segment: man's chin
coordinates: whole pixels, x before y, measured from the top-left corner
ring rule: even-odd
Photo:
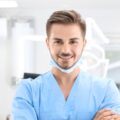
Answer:
[[[63,69],[67,69],[66,70],[70,68],[76,64],[74,63],[69,63],[71,62],[67,63],[61,63],[57,65]]]
[[[71,66],[69,65],[65,66],[60,66],[61,68],[66,70],[72,67],[72,64]]]

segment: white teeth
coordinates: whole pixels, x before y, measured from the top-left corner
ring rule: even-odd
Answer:
[[[71,58],[71,56],[67,57],[59,57],[62,59],[66,60]]]

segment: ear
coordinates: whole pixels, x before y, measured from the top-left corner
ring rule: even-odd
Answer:
[[[46,39],[46,44],[49,49],[49,42],[47,37]]]
[[[86,46],[87,42],[86,38],[85,40],[84,38],[84,48]]]
[[[47,48],[49,46],[48,39],[49,38],[46,38],[46,42]]]

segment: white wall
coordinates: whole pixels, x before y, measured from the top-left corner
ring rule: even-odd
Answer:
[[[6,40],[0,39],[0,109],[1,107],[0,114],[0,120],[5,120],[5,116],[9,113],[10,113],[11,109],[10,111],[11,102],[15,91],[13,88],[11,88],[8,82],[8,79],[10,79],[9,68],[9,62],[8,47],[8,42]]]
[[[3,120],[8,113],[10,113],[11,107],[11,101],[13,97],[15,91],[14,87],[11,87],[9,81],[10,83],[11,78],[11,74],[10,74],[12,69],[11,62],[11,50],[10,52],[11,43],[10,39],[4,40],[0,39],[0,89],[1,87],[0,94],[0,109],[1,107],[0,114],[0,120]],[[81,12],[84,17],[93,17],[99,25],[105,34],[109,35],[114,34],[120,35],[120,14],[117,13],[120,13],[120,8],[118,11],[117,9],[111,10],[102,9],[88,10],[83,9],[85,10],[76,9],[80,12]],[[4,9],[6,10],[1,9],[0,12],[0,16],[2,16],[7,17],[8,21],[10,21],[12,17],[18,17],[22,16],[27,17],[25,16],[33,17],[35,20],[35,30],[36,34],[45,34],[45,24],[48,17],[51,13],[51,12],[55,10],[49,9],[51,10],[37,9]],[[41,48],[38,46],[42,43],[37,42],[39,43],[36,43],[36,51],[40,51],[36,53],[36,71],[34,72],[39,72],[43,71],[47,68],[48,64],[46,63],[43,63],[46,61],[47,62],[48,56],[47,58],[48,51],[44,51],[43,49],[45,48]],[[41,59],[41,51],[45,58],[45,61],[42,60]],[[43,62],[42,64],[38,64],[42,62],[41,61]],[[119,37],[120,39],[120,36],[118,36]],[[45,68],[44,66],[45,64]]]
[[[103,32],[108,33],[108,32],[111,33],[120,33],[120,24],[119,22],[120,18],[120,14],[118,14],[120,11],[120,9],[91,9],[92,10],[84,9],[74,9],[80,12],[84,17],[93,17],[95,20],[100,26],[103,31]],[[40,34],[46,33],[44,32],[45,30],[45,24],[48,17],[54,10],[55,9],[47,9],[49,10],[43,9],[28,9],[22,8],[24,9],[9,9],[1,10],[0,16],[4,16],[8,17],[9,21],[12,17],[17,17],[22,16],[27,17],[25,16],[34,17],[36,24],[35,23],[36,28],[36,32]]]

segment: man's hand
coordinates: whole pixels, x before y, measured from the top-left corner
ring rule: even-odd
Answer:
[[[94,120],[120,120],[120,115],[115,114],[112,110],[108,109],[103,109],[99,111],[98,111],[95,116]]]

